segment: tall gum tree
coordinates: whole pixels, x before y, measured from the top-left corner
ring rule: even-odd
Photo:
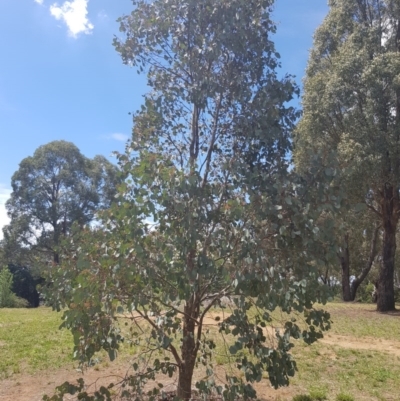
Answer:
[[[65,256],[61,267],[51,271],[53,305],[65,308],[63,325],[74,332],[76,357],[83,363],[88,362],[99,349],[106,349],[113,360],[122,338],[116,321],[123,319],[132,323],[132,340],[137,347],[132,375],[126,376],[124,395],[128,398],[128,388],[138,399],[144,394],[142,386],[148,380],[158,380],[161,374],[177,377],[177,399],[191,400],[193,385],[206,398],[217,391],[227,400],[256,398],[253,383],[261,381],[265,371],[274,387],[287,385],[297,366],[290,353],[292,338],[301,338],[308,343],[315,341],[329,325],[329,314],[313,307],[314,302],[326,302],[327,290],[318,280],[318,268],[336,255],[330,226],[318,225],[319,215],[340,207],[340,198],[331,196],[327,175],[309,185],[316,175],[302,178],[289,169],[290,134],[298,113],[286,105],[297,92],[290,77],[277,79],[277,55],[270,37],[276,30],[270,18],[272,0],[147,0],[134,2],[134,11],[120,20],[123,37],[114,43],[124,63],[147,73],[149,88],[143,106],[134,116],[133,135],[119,161],[125,176],[116,202],[102,218],[103,229],[95,232],[85,229],[81,234],[70,238],[70,253]],[[225,311],[214,329],[204,323],[210,308],[229,298],[233,306]],[[225,385],[218,381],[215,369],[216,343],[222,342],[227,361]],[[271,311],[282,310],[282,321],[276,323]],[[293,312],[299,313],[306,324],[301,329]],[[200,378],[194,384],[194,371],[202,368]],[[157,387],[148,395],[154,397],[161,389]]]
[[[95,214],[98,210],[109,207],[111,201],[116,193],[116,188],[119,182],[117,166],[113,165],[103,156],[96,156],[92,159],[86,158],[73,143],[61,140],[51,142],[36,149],[33,155],[22,160],[19,165],[19,169],[13,174],[11,184],[13,190],[9,199],[6,203],[7,212],[10,218],[10,224],[3,229],[4,235],[4,252],[9,263],[31,263],[30,256],[38,257],[43,262],[51,260],[55,263],[59,263],[59,252],[57,248],[62,237],[68,234],[74,221],[82,226],[89,223],[95,218]],[[20,255],[24,255],[21,261]]]
[[[295,139],[295,160],[298,169],[307,169],[307,153],[310,148],[321,152],[333,149],[337,151],[341,172],[336,179],[346,190],[354,205],[363,203],[378,219],[383,231],[382,260],[378,282],[378,311],[389,311],[395,309],[394,290],[393,286],[396,244],[396,234],[400,210],[399,195],[400,177],[400,6],[397,0],[331,0],[329,13],[316,32],[305,79],[303,102],[304,113],[298,127]]]

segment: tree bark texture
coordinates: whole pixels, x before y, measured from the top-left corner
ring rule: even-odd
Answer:
[[[394,273],[395,263],[396,241],[396,232],[398,220],[398,191],[391,184],[386,183],[383,191],[382,208],[383,230],[382,260],[377,285],[377,310],[383,312],[395,310],[394,287]]]
[[[193,303],[193,298],[184,309],[185,315],[183,321],[183,333],[181,353],[182,357],[182,362],[179,368],[178,383],[177,396],[179,400],[187,401],[191,399],[192,381],[196,358],[196,349],[195,332],[196,324],[194,319],[198,318],[198,313],[193,313],[196,307]]]
[[[347,302],[351,301],[350,284],[350,258],[348,242],[348,233],[344,237],[342,251],[340,255],[340,260],[342,275],[342,295],[343,301]]]

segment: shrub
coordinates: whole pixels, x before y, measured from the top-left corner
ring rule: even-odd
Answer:
[[[10,308],[28,308],[30,305],[28,301],[26,299],[22,298],[19,297],[14,294],[13,294],[14,296],[12,300],[12,306],[11,304]]]
[[[0,308],[10,307],[8,308],[17,307],[24,307],[28,306],[28,301],[24,299],[17,297],[15,293],[14,294],[12,290],[13,282],[13,276],[9,269],[6,267],[0,271]]]
[[[365,303],[369,303],[373,302],[372,295],[372,294],[374,290],[374,284],[370,281],[365,283],[363,283],[358,289],[356,297],[359,302]]]
[[[12,291],[13,280],[13,276],[11,272],[10,272],[8,268],[3,268],[0,273],[0,307],[11,307],[14,299],[15,295]]]

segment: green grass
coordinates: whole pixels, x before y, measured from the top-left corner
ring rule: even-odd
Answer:
[[[400,391],[400,357],[385,351],[386,343],[383,342],[382,351],[370,349],[357,349],[340,346],[333,341],[332,345],[321,342],[308,346],[300,341],[295,341],[293,352],[298,368],[296,376],[291,380],[292,396],[277,396],[277,400],[292,401],[293,395],[306,396],[313,401],[377,401],[396,400]],[[52,312],[48,307],[36,309],[0,309],[0,380],[15,373],[28,374],[43,370],[68,366],[72,366],[72,337],[68,331],[58,331],[61,322],[59,313]],[[332,314],[333,326],[329,333],[342,341],[368,341],[373,338],[376,346],[381,341],[398,341],[393,346],[400,346],[400,315],[387,315],[374,312],[374,305],[332,303],[324,307]],[[214,329],[210,328],[210,333],[217,345],[216,365],[226,367],[230,360],[226,353],[224,342]],[[121,348],[122,357],[134,354],[136,349],[126,345]],[[108,363],[106,357],[100,355],[103,365]],[[213,310],[214,315],[222,311]],[[229,335],[225,340],[230,342]]]
[[[319,387],[311,387],[309,392],[310,396],[313,400],[314,401],[323,401],[327,400],[328,396],[328,391],[326,387],[322,388],[324,387],[317,386]]]
[[[346,391],[353,393],[356,400],[377,400],[396,399],[395,395],[400,393],[400,384],[398,379],[400,375],[400,358],[384,352],[348,349],[319,343],[311,346],[297,344],[293,353],[297,362],[299,372],[292,381],[293,385],[302,388],[311,389],[317,385],[324,386],[328,400],[335,400],[334,395]]]
[[[328,401],[373,401],[397,400],[400,393],[400,357],[390,353],[390,349],[379,351],[375,350],[346,348],[338,345],[325,344],[321,342],[308,346],[297,341],[293,353],[298,365],[299,372],[291,382],[294,387],[298,387],[301,394],[307,390],[314,401],[313,389],[322,388]],[[367,341],[371,339],[379,344],[380,340],[399,341],[396,345],[400,346],[400,315],[379,314],[374,311],[376,305],[333,303],[324,307],[331,313],[333,322],[332,330],[328,333],[339,337],[341,341]]]
[[[400,314],[393,315],[376,313],[376,305],[355,303],[347,304],[338,302],[329,304],[327,307],[322,306],[320,307],[325,308],[331,313],[333,322],[331,333],[342,335],[349,335],[357,337],[372,337],[382,339],[400,341],[400,332],[399,328],[400,320]],[[396,307],[400,310],[400,304]]]
[[[73,342],[71,334],[65,330],[59,330],[58,328],[61,323],[61,314],[53,312],[48,308],[41,308],[32,309],[0,309],[0,379],[5,378],[14,373],[31,373],[50,368],[58,368],[72,363],[72,352]]]
[[[353,396],[350,395],[345,393],[339,393],[336,397],[336,401],[355,401]]]

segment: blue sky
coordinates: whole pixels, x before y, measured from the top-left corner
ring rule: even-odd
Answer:
[[[119,35],[116,19],[132,10],[132,0],[0,0],[0,239],[2,235],[1,228],[7,221],[4,204],[10,193],[11,177],[22,159],[33,154],[36,148],[51,141],[61,139],[73,142],[88,158],[98,154],[109,156],[113,150],[122,151],[131,131],[131,118],[128,113],[139,108],[146,89],[145,78],[123,64],[111,44],[114,35]],[[274,20],[279,23],[275,39],[276,47],[282,58],[282,71],[295,75],[299,85],[304,74],[313,33],[328,11],[327,0],[276,0]]]

